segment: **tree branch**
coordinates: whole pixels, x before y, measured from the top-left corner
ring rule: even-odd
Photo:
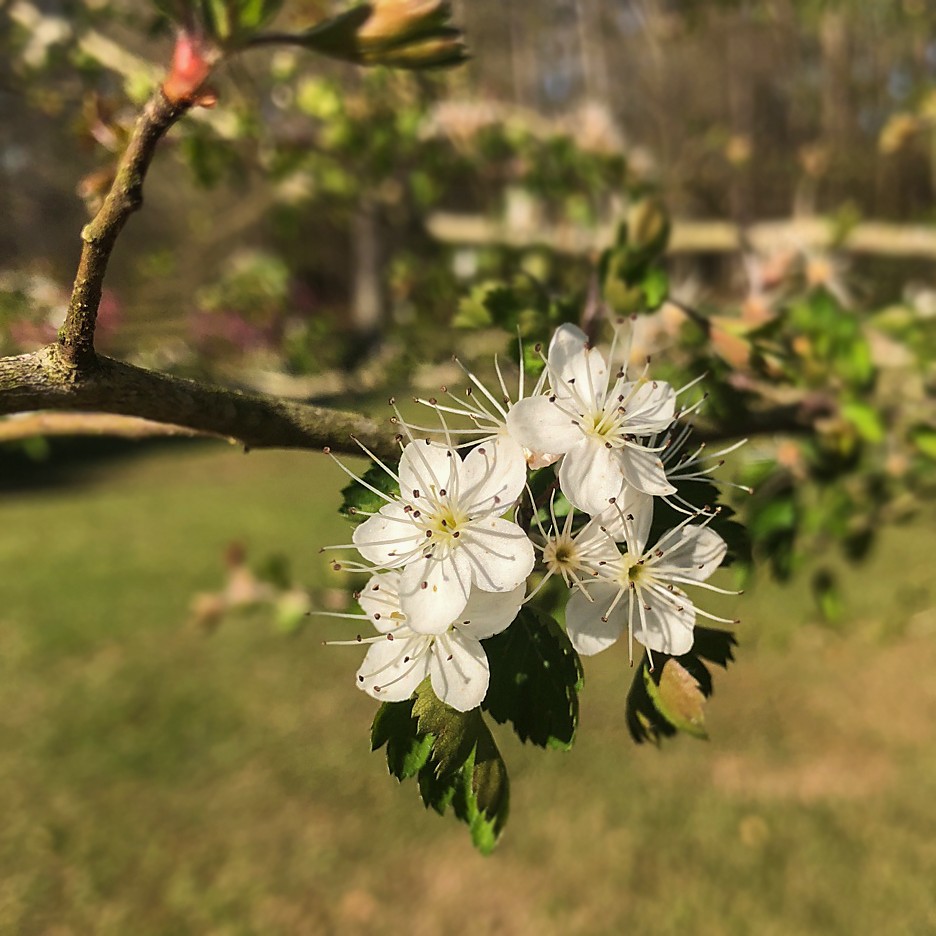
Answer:
[[[136,417],[94,413],[46,412],[30,412],[0,420],[0,443],[18,441],[39,437],[64,436],[68,437],[91,436],[137,440],[161,437],[197,437],[206,435],[188,428],[146,420]]]
[[[39,410],[106,413],[138,417],[235,440],[248,448],[297,448],[318,450],[328,447],[337,453],[361,455],[356,439],[382,459],[396,459],[400,453],[392,428],[360,415],[213,386],[144,369],[102,356],[95,357],[95,366],[87,370],[76,369],[56,344],[34,353],[0,359],[0,415]]]
[[[0,415],[46,410],[83,413],[103,413],[149,420],[166,426],[182,427],[174,431],[211,435],[235,441],[249,448],[293,448],[319,450],[326,447],[340,454],[361,455],[356,439],[383,460],[394,461],[400,454],[393,427],[356,414],[285,400],[264,394],[248,393],[154,372],[99,355],[93,369],[79,372],[66,360],[57,344],[30,354],[0,359]],[[817,421],[834,414],[834,402],[819,396],[749,412],[744,421],[727,425],[700,425],[694,432],[693,441],[711,443],[746,437],[814,434]],[[9,437],[24,438],[20,430],[8,430]],[[90,423],[103,431],[106,420]],[[68,425],[55,424],[57,430],[64,434]]]
[[[127,147],[120,159],[114,182],[98,214],[82,230],[82,252],[65,321],[59,333],[59,341],[64,361],[78,368],[91,368],[95,360],[93,343],[96,319],[108,262],[116,240],[128,217],[141,206],[143,181],[158,142],[167,131],[191,106],[191,101],[170,102],[159,87],[144,107],[137,121]]]

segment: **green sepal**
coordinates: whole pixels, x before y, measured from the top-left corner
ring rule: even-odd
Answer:
[[[579,657],[565,633],[553,618],[541,615],[526,606],[507,630],[483,641],[490,667],[490,686],[482,707],[499,723],[510,723],[520,740],[544,747],[566,750],[573,744],[578,721],[579,695],[583,685],[583,670]]]
[[[652,670],[649,658],[645,653],[636,671],[626,702],[626,720],[631,736],[636,743],[652,742],[656,744],[680,731],[699,738],[706,738],[703,706],[704,700],[711,696],[714,688],[711,674],[706,662],[725,667],[734,659],[733,648],[738,644],[733,634],[713,628],[695,627],[693,648],[689,653],[676,657],[654,651]],[[668,674],[666,667],[675,663]]]
[[[355,524],[363,523],[371,513],[376,513],[387,501],[365,485],[367,485],[391,497],[399,495],[399,486],[397,481],[377,465],[372,464],[362,476],[362,482],[354,479],[342,489],[342,504],[338,512]]]

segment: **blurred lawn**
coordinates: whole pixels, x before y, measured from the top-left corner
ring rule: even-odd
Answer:
[[[354,688],[357,648],[322,648],[320,639],[347,630],[340,622],[315,623],[289,638],[260,616],[230,620],[211,637],[186,622],[191,594],[221,585],[221,551],[232,538],[248,542],[252,557],[283,549],[308,584],[325,582],[319,545],[348,539],[347,528],[334,512],[341,476],[326,458],[308,454],[238,452],[207,447],[180,449],[116,464],[67,489],[7,496],[0,504],[0,929],[2,934],[467,934],[932,934],[936,929],[936,623],[932,525],[889,536],[874,562],[848,576],[851,622],[837,631],[815,627],[807,587],[763,588],[742,598],[741,660],[727,676],[719,671],[710,713],[711,743],[683,739],[660,750],[632,746],[621,713],[630,676],[621,647],[588,662],[581,737],[572,754],[525,750],[501,733],[513,781],[513,811],[506,839],[491,859],[473,853],[465,827],[424,812],[411,785],[400,788],[367,744],[374,703]]]

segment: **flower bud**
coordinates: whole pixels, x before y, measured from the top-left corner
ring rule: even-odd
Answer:
[[[162,87],[164,95],[171,103],[198,103],[199,93],[210,74],[214,63],[214,55],[200,38],[187,32],[181,32],[177,39],[169,73]]]

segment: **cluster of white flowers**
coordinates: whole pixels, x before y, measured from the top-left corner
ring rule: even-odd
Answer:
[[[381,701],[405,700],[428,675],[439,699],[463,712],[479,706],[487,692],[490,668],[481,641],[503,631],[549,578],[558,574],[570,589],[565,625],[577,652],[590,656],[612,645],[626,629],[631,650],[634,639],[651,651],[680,655],[691,650],[696,615],[731,624],[696,608],[682,586],[701,586],[724,560],[727,545],[708,525],[716,511],[694,507],[677,494],[676,481],[706,476],[715,466],[703,461],[702,451],[679,454],[689,432],[679,421],[696,407],[677,410],[677,393],[669,384],[652,380],[646,371],[630,380],[625,367],[615,369],[579,328],[564,324],[550,341],[544,374],[525,395],[522,373],[516,402],[510,397],[498,367],[499,398],[472,375],[466,403],[422,400],[440,415],[442,441],[413,438],[412,427],[400,417],[402,454],[397,471],[373,458],[399,484],[399,495],[387,495],[357,478],[385,503],[355,529],[351,545],[365,561],[335,563],[337,567],[370,575],[358,598],[363,614],[348,616],[371,621],[378,634],[341,643],[371,644],[356,677],[360,688]],[[545,504],[535,502],[527,484],[528,471],[558,463],[557,486],[568,502],[565,517],[556,517],[556,483]],[[664,498],[686,518],[649,545],[655,498]],[[525,492],[530,502],[528,530],[517,523]],[[468,429],[450,429],[446,419],[452,415],[468,417]],[[526,582],[535,570],[543,578],[529,595]],[[468,442],[452,442],[459,432],[467,434]]]

